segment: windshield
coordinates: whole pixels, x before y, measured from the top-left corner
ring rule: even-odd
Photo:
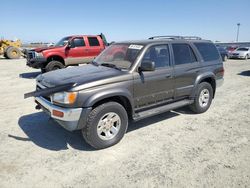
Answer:
[[[95,64],[112,67],[120,69],[128,69],[132,66],[138,55],[144,46],[140,45],[130,44],[113,44],[104,50],[94,61]]]
[[[65,37],[63,38],[58,42],[55,44],[56,47],[65,46],[68,42],[71,37]]]
[[[248,48],[238,48],[237,51],[248,51]]]

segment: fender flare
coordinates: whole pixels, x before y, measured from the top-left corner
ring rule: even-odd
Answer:
[[[215,74],[211,72],[206,72],[208,73],[199,74],[201,75],[197,76],[196,81],[195,79],[194,85],[190,98],[193,99],[195,98],[197,88],[200,82],[205,79],[210,78],[213,80],[214,80],[214,81],[216,85],[216,81]],[[216,90],[216,86],[215,84],[215,88]]]
[[[124,97],[128,100],[133,112],[134,101],[133,103],[133,98],[130,92],[126,89],[118,88],[113,88],[115,89],[110,89],[105,91],[99,92],[89,97],[83,104],[84,107],[91,107],[95,104],[100,101],[111,97],[115,97],[120,96]]]

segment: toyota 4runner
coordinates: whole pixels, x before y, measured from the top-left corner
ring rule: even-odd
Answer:
[[[34,96],[37,104],[36,109],[42,109],[61,125],[68,130],[81,130],[86,142],[97,149],[105,148],[113,145],[119,142],[126,132],[129,120],[138,120],[188,105],[193,112],[198,113],[202,113],[208,110],[215,95],[217,87],[221,85],[223,81],[224,70],[222,60],[214,44],[209,41],[194,37],[185,37],[163,36],[161,37],[151,37],[149,40],[120,42],[113,44],[106,49],[90,64],[84,66],[65,69],[43,74],[37,77],[37,87],[36,91],[26,94],[25,97]]]

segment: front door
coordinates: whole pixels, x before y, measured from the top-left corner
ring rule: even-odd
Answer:
[[[135,108],[138,109],[145,107],[148,107],[155,104],[159,104],[173,99],[174,91],[173,72],[173,68],[171,64],[168,44],[164,45],[159,45],[151,46],[146,52],[141,62],[142,64],[144,60],[155,62],[155,71],[151,71],[135,72],[133,76],[134,76],[134,100]]]
[[[77,37],[71,40],[71,44],[70,48],[66,48],[65,51],[66,58],[65,59],[65,63],[66,65],[70,65],[77,64],[86,63],[86,59],[88,56],[88,51],[84,41],[83,37]]]

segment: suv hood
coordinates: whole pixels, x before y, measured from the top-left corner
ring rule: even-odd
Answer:
[[[111,77],[112,81],[109,80],[108,82],[114,82],[114,77],[120,76],[122,75],[126,75],[126,72],[121,71],[116,69],[102,66],[97,66],[91,64],[78,67],[72,67],[49,72],[38,76],[36,81],[46,87],[54,87],[60,85],[71,83],[75,83],[75,86],[77,86],[85,84],[92,82],[98,81],[99,82],[93,85],[97,86],[105,83],[105,79],[106,79],[106,83]]]

